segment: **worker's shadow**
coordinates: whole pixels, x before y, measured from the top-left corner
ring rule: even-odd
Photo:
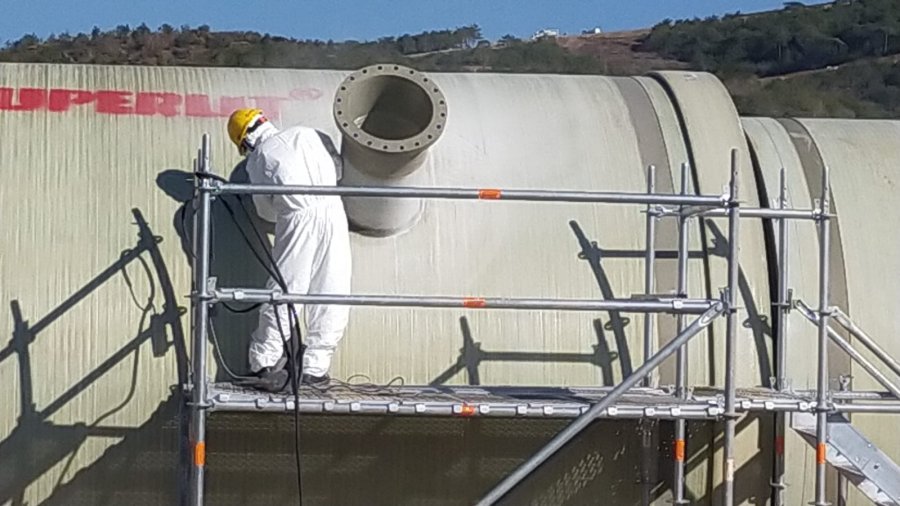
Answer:
[[[774,342],[773,337],[773,331],[768,315],[763,314],[756,304],[752,290],[743,269],[739,265],[738,282],[738,301],[746,310],[746,319],[741,322],[743,327],[751,330],[756,351],[757,362],[760,373],[760,385],[764,387],[771,387],[773,372],[768,349]],[[727,259],[729,247],[728,239],[725,233],[711,220],[705,220],[706,230],[713,236],[712,246],[708,248],[708,255],[715,256]]]
[[[262,259],[266,257],[262,247],[252,227],[260,231],[268,249],[269,236],[272,226],[258,217],[251,199],[245,196],[221,195],[215,198],[212,204],[211,235],[211,254],[210,275],[217,277],[217,287],[264,287],[268,277],[264,268],[257,259],[247,242],[251,241]],[[217,304],[213,312],[213,327],[222,358],[231,369],[239,375],[248,371],[247,350],[250,333],[256,328],[258,312],[247,306],[230,307],[248,311],[241,313],[229,311]],[[185,258],[190,265],[193,261],[193,238],[194,212],[191,199],[194,191],[193,174],[185,171],[170,169],[161,172],[156,179],[157,186],[181,205],[173,217],[173,225],[180,239]],[[250,182],[243,161],[234,168],[229,177],[230,182],[243,183]],[[219,363],[215,381],[226,381],[230,379]],[[247,240],[242,236],[241,229],[246,235]]]
[[[430,385],[442,385],[465,370],[467,385],[482,385],[479,370],[482,363],[491,361],[523,363],[586,363],[594,366],[600,371],[596,382],[605,386],[615,386],[615,370],[617,361],[622,379],[632,374],[633,366],[629,342],[628,328],[632,320],[618,311],[610,311],[593,319],[593,329],[597,342],[592,347],[592,351],[568,352],[546,351],[491,351],[483,349],[481,342],[476,341],[467,317],[460,318],[460,326],[463,343],[456,362],[430,381]],[[602,264],[601,250],[595,241],[591,240],[577,222],[573,220],[568,222],[580,247],[577,258],[588,263],[596,281],[603,300],[615,300],[616,296],[608,275]],[[611,334],[615,344],[615,350],[611,348],[609,340]]]
[[[13,356],[18,359],[18,382],[10,385],[18,390],[18,412],[12,402],[7,408],[18,414],[15,425],[0,438],[0,504],[25,505],[27,491],[54,469],[61,470],[50,495],[40,504],[120,504],[114,499],[123,493],[122,480],[147,470],[140,460],[167,454],[173,459],[186,459],[187,418],[181,417],[178,424],[171,423],[184,405],[179,386],[188,381],[188,359],[182,317],[188,309],[180,306],[162,249],[163,237],[155,234],[139,208],[133,208],[132,213],[139,240],[104,269],[45,314],[30,322],[22,308],[35,305],[15,299],[9,301],[13,324],[12,339],[0,349],[0,365]],[[47,348],[66,331],[66,320],[75,321],[92,311],[106,311],[97,301],[112,296],[109,291],[118,289],[120,276],[126,290],[119,295],[133,299],[141,314],[119,314],[120,321],[136,323],[136,334],[116,335],[115,331],[103,337],[110,343],[119,343],[118,348],[86,373],[53,398],[46,398],[48,386],[40,375]],[[173,349],[178,383],[151,418],[138,427],[123,423],[116,415],[135,409],[135,403],[151,409],[153,400],[146,395],[149,387],[155,392],[160,385],[150,384],[140,374],[144,362],[169,362]],[[118,440],[93,463],[78,462],[82,449],[97,440]],[[99,395],[100,391],[108,391],[109,385],[123,386],[123,398]],[[86,395],[98,398],[87,407],[78,404]],[[179,473],[178,487],[184,491],[187,475]],[[159,483],[156,478],[149,478],[148,483]]]

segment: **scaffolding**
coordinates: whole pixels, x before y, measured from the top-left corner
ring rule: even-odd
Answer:
[[[769,413],[777,416],[773,447],[776,460],[772,485],[773,505],[784,506],[784,438],[790,413],[802,413],[815,418],[816,475],[815,506],[825,506],[825,481],[828,416],[841,413],[900,413],[900,389],[830,326],[835,320],[900,377],[900,365],[841,311],[830,306],[828,295],[830,247],[830,195],[828,169],[824,170],[820,197],[812,209],[788,209],[784,168],[780,176],[780,194],[775,208],[750,208],[741,205],[738,184],[738,150],[731,150],[729,187],[722,195],[689,195],[689,166],[682,164],[680,192],[673,194],[655,193],[655,167],[648,167],[645,193],[457,188],[274,186],[230,183],[213,176],[210,161],[210,139],[204,134],[195,164],[191,370],[185,389],[190,420],[190,460],[181,464],[189,468],[188,503],[195,506],[204,504],[207,415],[218,412],[293,412],[326,414],[535,418],[567,418],[572,422],[484,496],[477,504],[493,505],[596,419],[675,420],[673,492],[676,504],[689,504],[685,499],[686,420],[724,420],[723,505],[734,506],[735,432],[737,420],[747,413]],[[638,205],[646,211],[645,294],[626,299],[582,300],[395,295],[303,294],[244,287],[218,287],[210,272],[212,200],[223,194],[296,194],[391,198],[414,198]],[[228,301],[275,304],[308,303],[360,306],[567,311],[612,311],[646,314],[643,331],[642,364],[614,387],[470,387],[418,386],[386,387],[373,394],[356,391],[334,393],[303,387],[297,396],[259,392],[210,380],[207,359],[211,306]],[[740,221],[745,218],[772,220],[778,231],[776,308],[780,314],[775,339],[775,388],[737,388],[735,378]],[[688,220],[709,217],[727,217],[727,283],[718,299],[687,298]],[[794,299],[788,284],[788,220],[809,220],[818,227],[819,288],[816,310]],[[817,326],[817,383],[815,391],[793,391],[787,387],[785,354],[786,316],[795,309]],[[726,318],[724,389],[688,385],[686,343],[718,318]],[[677,292],[671,297],[654,296],[656,251],[655,236],[657,221],[671,217],[678,221]],[[832,391],[828,381],[827,340],[832,339],[881,384],[888,392]],[[658,349],[654,349],[655,314],[677,315],[676,335]],[[654,369],[674,355],[676,359],[675,385],[671,388],[655,387]],[[647,451],[641,460],[644,504],[650,503]],[[644,427],[644,450],[651,442]]]

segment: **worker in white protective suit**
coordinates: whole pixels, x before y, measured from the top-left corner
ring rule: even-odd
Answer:
[[[347,219],[340,196],[297,195],[254,195],[253,200],[260,218],[275,223],[275,235],[272,256],[290,294],[350,294],[351,254]],[[253,184],[286,185],[336,186],[340,159],[328,137],[314,129],[298,126],[279,131],[259,109],[239,109],[232,114],[228,123],[228,134],[242,155],[247,157],[246,170]],[[302,359],[301,383],[315,385],[327,384],[332,357],[348,322],[349,310],[348,306],[311,304],[305,307],[306,349]],[[288,373],[284,368],[285,360],[284,339],[291,336],[288,306],[266,304],[260,308],[258,328],[252,334],[249,349],[250,370],[262,380],[261,384],[281,388],[287,383]],[[267,289],[280,288],[277,280],[269,278]]]

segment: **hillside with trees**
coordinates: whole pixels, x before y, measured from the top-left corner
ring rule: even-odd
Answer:
[[[889,118],[900,118],[900,3],[895,0],[841,0],[828,3],[806,6],[790,2],[783,10],[750,15],[735,14],[712,18],[676,21],[666,20],[653,27],[640,44],[641,49],[686,63],[691,68],[713,72],[725,81],[743,114],[771,116]]]
[[[751,73],[761,76],[778,75],[838,65],[860,59],[900,53],[900,3],[895,0],[858,0],[854,1],[840,1],[812,6],[790,5],[783,10],[752,15],[733,14],[715,18],[675,21],[665,20],[654,27],[642,43],[643,48],[671,58],[690,63],[693,68],[719,73]]]
[[[155,31],[144,25],[134,28],[121,24],[115,30],[105,31],[96,28],[90,33],[52,35],[44,41],[31,34],[8,44],[0,53],[0,61],[101,64],[217,66],[244,67],[323,68],[351,69],[377,61],[401,61],[408,55],[469,47],[481,38],[478,27],[470,27],[385,38],[370,42],[341,42],[294,39],[253,32],[212,32],[208,26],[175,28],[165,24]]]
[[[482,38],[480,29],[476,26],[382,38],[375,41],[335,41],[302,40],[252,32],[213,32],[207,26],[174,28],[165,24],[154,32],[144,24],[134,29],[122,24],[114,30],[102,31],[96,27],[91,33],[53,35],[43,40],[33,35],[27,35],[16,41],[7,43],[0,53],[0,61],[58,63],[203,66],[354,69],[376,62],[401,63],[432,71],[482,71],[511,72],[600,73],[605,69],[597,59],[572,53],[551,40],[528,42],[508,36],[492,43]]]
[[[783,10],[754,14],[736,14],[692,20],[665,20],[648,30],[528,40],[507,36],[495,41],[484,40],[478,25],[383,38],[373,41],[327,41],[295,39],[251,32],[213,32],[207,26],[175,28],[166,24],[154,30],[144,25],[134,28],[124,25],[105,32],[97,28],[90,33],[52,35],[44,40],[29,34],[0,48],[0,61],[103,64],[354,69],[376,62],[400,63],[427,71],[638,75],[654,69],[692,69],[713,72],[721,78],[732,93],[742,115],[900,118],[900,2],[893,0],[840,0],[808,6],[791,1]]]

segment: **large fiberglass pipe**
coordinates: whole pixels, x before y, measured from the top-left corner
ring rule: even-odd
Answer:
[[[444,129],[447,113],[446,99],[437,84],[424,74],[404,66],[392,64],[378,64],[363,68],[347,76],[338,89],[334,101],[334,118],[343,135],[341,152],[344,163],[342,186],[427,186],[426,171],[421,169],[428,156],[428,150],[440,137]],[[348,217],[354,230],[366,235],[383,237],[398,234],[411,228],[420,218],[425,204],[419,199],[360,198],[345,198]]]

